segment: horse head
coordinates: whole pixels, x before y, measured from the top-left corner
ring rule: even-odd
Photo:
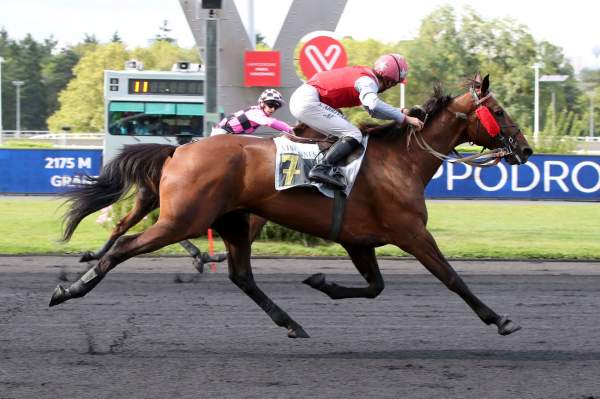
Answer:
[[[490,80],[488,74],[483,78],[478,74],[470,83],[468,92],[454,99],[451,111],[466,119],[468,123],[464,133],[463,141],[469,141],[489,149],[503,149],[506,153],[504,159],[510,164],[522,164],[526,162],[533,152],[521,130],[499,103],[490,89]]]

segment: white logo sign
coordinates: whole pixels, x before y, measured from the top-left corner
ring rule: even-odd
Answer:
[[[340,46],[336,44],[332,44],[327,47],[324,54],[321,51],[317,46],[313,45],[308,45],[305,49],[305,53],[314,68],[317,72],[321,72],[325,70],[331,70],[339,58],[342,53],[342,50]]]

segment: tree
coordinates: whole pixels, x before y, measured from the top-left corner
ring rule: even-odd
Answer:
[[[103,87],[104,69],[121,70],[125,62],[130,57],[122,43],[110,43],[105,45],[97,45],[96,49],[88,52],[83,56],[74,68],[74,77],[59,95],[60,108],[48,120],[48,124],[51,130],[58,131],[64,126],[70,126],[73,131],[98,132],[104,130],[104,100]]]
[[[10,93],[12,84],[9,83],[12,81],[12,70],[13,48],[11,45],[11,41],[6,30],[3,27],[0,31],[0,55],[4,60],[1,67],[2,69],[2,79],[0,82],[1,87],[2,103],[3,104],[2,111],[3,128],[8,129],[14,125],[14,118],[10,119],[10,114],[14,115],[14,108],[10,107],[8,100],[10,98],[15,98]]]
[[[21,99],[22,103],[21,110],[21,128],[31,130],[46,130],[47,105],[46,86],[42,75],[43,63],[50,54],[51,49],[44,46],[34,40],[31,35],[27,35],[19,44],[21,48],[18,67],[25,83],[21,89]],[[49,44],[52,48],[54,44]]]
[[[16,123],[16,89],[11,82],[17,80],[26,82],[20,89],[20,111],[21,130],[43,130],[47,127],[45,123],[47,108],[46,88],[42,74],[43,64],[51,55],[55,42],[49,39],[42,43],[38,43],[29,34],[21,41],[11,40],[6,31],[2,30],[0,34],[0,55],[6,60],[2,67],[3,126],[6,129],[16,129]]]
[[[59,53],[49,58],[44,66],[43,73],[43,78],[46,84],[47,100],[47,108],[46,117],[53,114],[57,110],[59,105],[58,100],[59,93],[64,89],[74,76],[73,69],[81,57],[70,47],[62,49]]]
[[[156,35],[154,40],[157,41],[162,41],[170,43],[175,43],[176,41],[175,39],[169,36],[172,29],[168,27],[168,20],[164,19],[166,20],[163,20],[163,24],[159,27],[160,32]]]
[[[99,42],[95,35],[86,33],[84,35],[83,43],[86,44],[96,45],[100,43]]]
[[[170,70],[173,65],[174,64],[179,61],[188,61],[197,63],[200,62],[199,53],[194,49],[185,49],[172,42],[162,40],[153,42],[149,47],[134,49],[131,53],[131,58],[137,59],[143,62],[145,70]]]
[[[110,42],[115,42],[122,43],[122,40],[119,34],[118,35],[118,31],[115,31],[112,36]]]

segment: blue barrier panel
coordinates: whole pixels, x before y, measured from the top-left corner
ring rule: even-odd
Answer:
[[[600,156],[534,155],[525,165],[517,166],[502,162],[494,168],[474,168],[468,165],[443,163],[425,190],[428,198],[451,198],[550,199],[585,201],[600,201]],[[0,149],[0,193],[17,194],[55,194],[63,192],[74,183],[79,182],[82,175],[98,175],[102,164],[102,150],[62,149]]]
[[[55,194],[63,192],[74,183],[80,182],[83,175],[97,176],[101,170],[102,160],[102,150],[68,149],[0,149],[0,193],[17,194]]]
[[[489,198],[512,199],[550,199],[584,201],[600,201],[600,156],[556,155],[533,155],[526,164],[520,166],[507,164],[503,161],[494,167],[484,168],[474,168],[468,165],[444,163],[435,174],[432,180],[426,188],[426,196],[430,198]]]

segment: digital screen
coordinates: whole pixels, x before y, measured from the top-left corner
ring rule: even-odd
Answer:
[[[184,80],[147,79],[129,79],[128,90],[129,94],[152,95],[187,95],[194,96],[203,95],[204,85],[204,81]]]

